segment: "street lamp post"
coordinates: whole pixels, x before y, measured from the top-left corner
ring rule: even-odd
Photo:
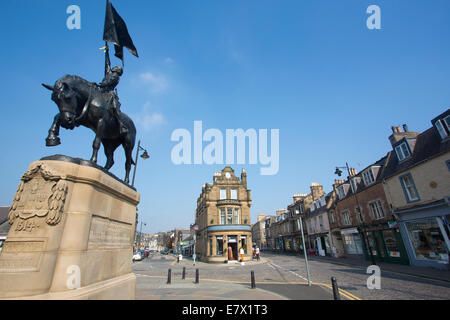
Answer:
[[[139,250],[141,250],[141,246],[142,230],[142,225],[143,223],[146,227],[146,223],[144,223],[141,221],[140,231],[139,236]]]
[[[311,286],[310,276],[309,267],[306,250],[304,236],[302,219],[300,215],[299,215],[299,219],[298,221],[299,223],[302,236],[302,240],[304,255],[305,259],[306,267],[307,274],[308,286]],[[296,210],[296,213],[299,214],[299,211],[300,210]]]
[[[141,141],[139,139],[136,153],[135,164],[134,169],[132,183],[132,187],[134,186],[136,171],[138,161],[139,151],[142,150],[145,152],[140,156],[144,159],[148,159],[150,157],[145,149],[140,146]]]
[[[194,232],[194,247],[193,260],[193,264],[195,267],[196,259],[196,233],[198,229],[198,226],[196,225],[193,226]]]
[[[367,236],[367,232],[365,227],[361,209],[356,192],[356,190],[353,190],[353,187],[350,180],[351,176],[349,167],[348,163],[346,163],[346,167],[336,167],[335,175],[336,174],[341,177],[342,171],[339,169],[343,168],[347,169],[347,170],[349,177],[349,181],[352,188],[353,194],[355,198],[357,205],[358,212],[361,224],[361,229],[363,232],[363,241],[365,242],[366,246],[369,250],[370,257],[371,259],[372,265],[376,265],[375,259],[373,255],[372,248],[370,244],[369,240]]]

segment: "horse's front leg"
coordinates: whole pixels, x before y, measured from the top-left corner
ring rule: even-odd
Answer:
[[[48,132],[50,133],[46,139],[46,146],[56,146],[60,144],[60,138],[58,137],[59,133],[60,125],[60,113],[58,113],[54,118],[54,120],[52,125]]]
[[[96,136],[93,143],[93,153],[90,161],[94,163],[97,163],[97,159],[98,153],[104,133],[105,125],[104,119],[100,119],[98,123],[96,134]]]

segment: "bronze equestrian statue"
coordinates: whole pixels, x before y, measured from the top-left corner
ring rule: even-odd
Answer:
[[[51,99],[57,104],[60,112],[55,116],[46,141],[46,146],[55,146],[60,144],[59,133],[60,126],[66,129],[72,130],[76,127],[80,126],[84,126],[94,131],[96,135],[93,144],[93,152],[90,161],[97,164],[98,151],[102,142],[107,160],[105,168],[107,171],[114,165],[113,155],[118,146],[122,145],[125,151],[126,159],[125,167],[126,173],[124,181],[128,184],[131,167],[134,162],[132,158],[132,151],[135,145],[136,129],[132,120],[124,113],[119,111],[112,104],[110,91],[99,89],[99,85],[90,82],[78,76],[72,75],[67,75],[57,80],[54,86],[43,84],[44,87],[52,91]]]
[[[60,112],[55,116],[46,141],[46,146],[55,146],[60,144],[59,132],[60,126],[71,130],[79,126],[84,126],[94,131],[96,135],[93,144],[93,152],[90,161],[96,164],[100,143],[103,144],[107,161],[104,169],[109,170],[114,164],[113,155],[118,146],[122,145],[125,151],[126,159],[125,167],[126,173],[124,181],[128,184],[131,167],[134,162],[132,158],[132,152],[135,144],[136,130],[134,123],[126,114],[121,112],[119,99],[115,88],[118,84],[123,73],[122,67],[118,66],[111,69],[108,42],[113,43],[115,50],[115,56],[123,61],[123,47],[127,48],[134,56],[138,57],[137,51],[129,34],[125,23],[108,0],[107,3],[103,39],[105,43],[105,58],[105,75],[103,81],[99,84],[88,81],[78,76],[72,75],[67,75],[57,80],[53,87],[43,83],[44,87],[52,91],[52,99],[57,105]]]

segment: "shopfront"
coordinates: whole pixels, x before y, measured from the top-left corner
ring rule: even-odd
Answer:
[[[359,255],[363,254],[363,250],[361,238],[357,228],[351,228],[349,229],[345,229],[341,230],[342,240],[344,245],[345,251],[346,254],[353,255]]]
[[[329,239],[329,235],[327,233],[323,233],[315,236],[315,246],[318,250],[317,254],[321,256],[332,256],[332,252]]]
[[[372,253],[376,261],[404,264],[409,265],[409,260],[401,235],[396,222],[391,222],[383,224],[365,228],[367,241],[368,241],[372,250]],[[362,242],[366,260],[370,261],[371,259],[369,250],[366,246],[366,242]],[[362,231],[360,234],[361,238],[364,236]]]
[[[411,264],[418,266],[428,266],[443,269],[450,269],[449,264],[449,252],[450,245],[449,236],[450,232],[448,222],[450,218],[450,206],[445,202],[439,202],[426,207],[416,208],[395,212],[400,218],[399,227]]]
[[[216,262],[221,263],[229,261],[239,261],[239,252],[242,247],[244,250],[244,261],[249,261],[252,259],[251,238],[251,231],[250,226],[244,225],[218,225],[216,226],[209,226],[207,230],[205,251],[202,260],[206,262]]]

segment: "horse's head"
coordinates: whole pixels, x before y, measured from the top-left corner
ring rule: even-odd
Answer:
[[[57,105],[60,111],[60,121],[62,127],[72,130],[75,127],[78,107],[78,95],[76,91],[72,88],[69,81],[65,81],[65,78],[61,78],[63,79],[58,80],[53,87],[48,85],[43,84],[44,87],[52,91],[52,99]]]

